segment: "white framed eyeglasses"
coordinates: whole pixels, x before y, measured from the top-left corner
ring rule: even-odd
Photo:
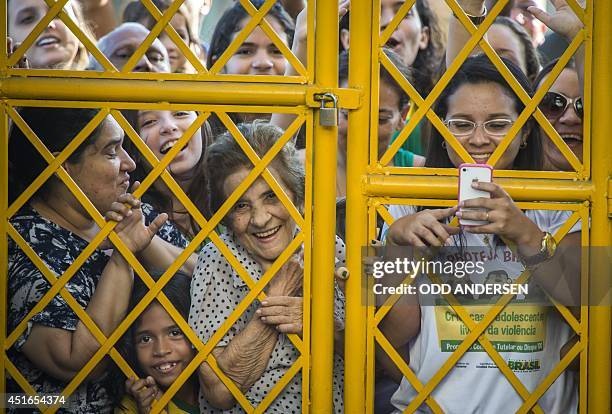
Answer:
[[[499,119],[493,119],[482,122],[476,122],[465,119],[450,119],[445,121],[444,123],[452,134],[456,136],[469,136],[475,132],[476,128],[481,127],[487,135],[494,136],[504,136],[510,129],[514,123],[514,120],[501,118]]]

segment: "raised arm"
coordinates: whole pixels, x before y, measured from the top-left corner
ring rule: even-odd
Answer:
[[[291,51],[305,67],[307,64],[307,9],[305,6],[297,17],[294,37]],[[274,113],[271,118],[271,123],[283,129],[287,129],[291,123],[295,119],[295,115],[289,114],[278,114]],[[348,0],[339,0],[339,19],[347,13],[350,1]],[[293,68],[292,64],[286,64],[285,76],[295,76],[300,74]]]
[[[80,320],[74,331],[34,324],[30,333],[21,350],[31,362],[49,375],[63,381],[70,381],[92,357],[99,348],[100,344],[85,325]],[[133,270],[118,251],[114,251],[103,271],[94,293],[85,311],[93,320],[105,336],[109,336],[124,318],[129,304],[133,280]],[[144,218],[140,209],[134,208],[131,215],[117,225],[115,230],[130,251],[136,253],[144,249],[167,218],[165,214],[158,216],[148,227],[144,225]],[[89,376],[95,378],[104,373],[105,363],[100,363]]]
[[[451,65],[453,61],[470,38],[470,34],[456,17],[452,16],[449,20],[449,25],[446,54],[446,65],[447,67]],[[485,0],[458,0],[458,3],[467,15],[478,16],[482,16],[485,11]],[[480,53],[482,50],[478,46],[470,53],[473,55]]]
[[[583,25],[569,6],[565,0],[551,0],[556,12],[550,13],[533,6],[528,7],[527,10],[536,18],[543,22],[549,28],[563,37],[570,43],[583,27]],[[584,74],[585,52],[584,44],[582,44],[577,51],[575,55],[576,69],[579,77],[580,93],[584,98]],[[578,0],[579,6],[584,7],[586,1],[582,0]]]
[[[279,333],[278,324],[267,324],[262,321],[261,312],[256,312],[242,331],[232,338],[226,346],[216,348],[213,353],[221,370],[245,393],[259,380],[264,373],[277,341]],[[198,372],[201,390],[209,403],[214,406],[221,409],[229,409],[235,405],[235,398],[206,362],[200,365]],[[300,265],[295,261],[289,261],[270,282],[268,289],[268,297],[294,297],[302,287],[303,271]]]

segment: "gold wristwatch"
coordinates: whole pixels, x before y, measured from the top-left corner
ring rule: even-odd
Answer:
[[[550,259],[554,254],[556,250],[557,246],[556,240],[554,238],[549,232],[545,232],[541,245],[541,250],[534,255],[527,257],[522,257],[522,261],[525,267],[532,267]]]

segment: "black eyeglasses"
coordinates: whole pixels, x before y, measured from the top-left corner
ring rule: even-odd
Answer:
[[[547,118],[556,120],[564,114],[569,105],[573,105],[574,110],[577,116],[582,120],[584,111],[582,97],[572,99],[558,92],[547,92],[545,95],[539,105],[539,107],[543,113]]]

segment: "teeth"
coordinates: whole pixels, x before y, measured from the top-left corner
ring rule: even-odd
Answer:
[[[160,152],[163,154],[167,153],[178,141],[179,140],[173,140],[175,141],[170,141],[165,144],[161,147]]]
[[[581,136],[573,135],[562,135],[562,139],[567,140],[575,140],[582,141],[582,137]]]
[[[171,362],[173,363],[165,363],[158,366],[154,367],[157,371],[164,372],[166,372],[170,370],[176,366],[178,364],[175,362]]]
[[[268,237],[276,233],[280,228],[280,226],[278,226],[274,228],[265,232],[255,233],[254,234],[255,236],[259,238],[263,238]]]
[[[486,159],[490,158],[491,154],[492,153],[489,153],[485,154],[471,154],[472,158],[477,159]]]

